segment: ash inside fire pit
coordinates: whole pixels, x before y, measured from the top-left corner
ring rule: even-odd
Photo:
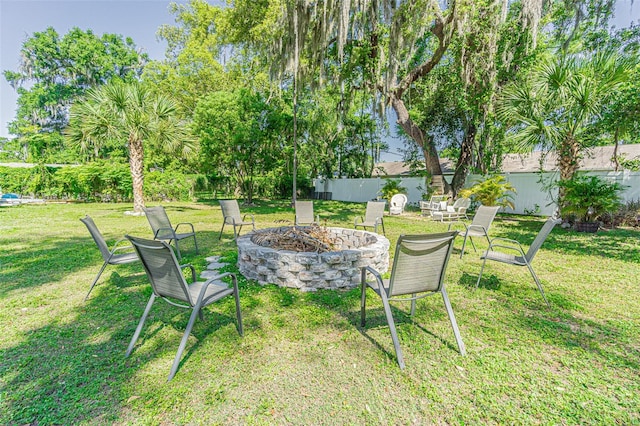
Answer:
[[[262,230],[237,238],[238,254],[238,266],[241,273],[248,279],[254,279],[263,284],[276,284],[280,286],[297,288],[307,291],[312,291],[322,288],[349,288],[357,286],[360,280],[360,267],[371,266],[382,273],[388,269],[390,241],[380,234],[353,229],[316,227],[293,227],[289,226]]]

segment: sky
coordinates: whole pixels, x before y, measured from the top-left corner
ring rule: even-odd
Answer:
[[[91,29],[95,34],[113,33],[132,38],[138,47],[148,54],[151,59],[162,59],[167,45],[156,38],[156,30],[163,24],[174,24],[174,17],[168,12],[169,0],[0,0],[0,70],[17,70],[21,45],[32,33],[42,31],[51,26],[62,36],[75,26],[83,30]],[[7,124],[14,119],[17,95],[15,91],[0,74],[0,137],[8,137]],[[640,22],[640,0],[617,0],[614,20],[612,24],[619,28],[628,26],[631,21]],[[402,160],[398,153],[383,156],[383,160],[390,161]],[[187,3],[187,0],[175,0],[176,3]],[[394,141],[388,141],[395,152]],[[402,148],[402,143],[396,141],[397,146]]]

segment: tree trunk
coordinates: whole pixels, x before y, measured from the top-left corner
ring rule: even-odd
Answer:
[[[411,119],[408,110],[402,100],[392,96],[391,103],[393,108],[397,115],[397,122],[410,137],[421,147],[425,160],[425,166],[428,173],[432,176],[441,176],[445,187],[445,193],[450,192],[450,186],[444,179],[439,157],[435,146],[435,142],[433,138],[425,134]]]
[[[142,213],[144,207],[145,207],[143,191],[143,183],[144,179],[143,162],[144,157],[142,141],[132,136],[129,139],[129,160],[132,179],[133,198],[134,206],[134,212],[138,213]]]
[[[454,197],[460,189],[461,189],[465,182],[469,167],[472,161],[472,155],[475,138],[477,134],[477,128],[473,122],[469,122],[466,127],[461,147],[460,155],[459,155],[451,185],[452,190]]]
[[[567,136],[558,150],[557,164],[560,174],[560,181],[567,181],[572,179],[579,168],[579,162],[581,158],[580,146],[577,140],[572,136]],[[558,204],[562,210],[564,205],[565,189],[560,186],[558,196]]]

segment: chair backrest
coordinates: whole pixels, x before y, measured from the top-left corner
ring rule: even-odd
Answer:
[[[549,217],[530,246],[525,256],[525,257],[530,264],[535,255],[546,239],[556,224],[560,223],[561,219]]]
[[[166,231],[173,229],[171,223],[165,210],[163,206],[157,206],[155,207],[143,208],[148,221],[153,231],[155,237],[161,237],[169,235],[172,233]],[[164,232],[159,232],[160,229]]]
[[[305,223],[310,223],[315,222],[314,214],[313,201],[304,201],[296,200],[295,204],[295,208],[296,222]]]
[[[229,200],[219,200],[219,204],[220,204],[223,216],[225,223],[233,223],[234,219],[236,223],[243,221],[242,219],[238,203],[234,198]]]
[[[453,213],[455,212],[460,213],[464,213],[469,207],[471,202],[469,198],[462,197],[457,199],[456,200],[453,205],[449,206],[447,206],[447,211]]]
[[[190,306],[194,306],[185,280],[176,257],[172,249],[166,242],[158,240],[151,240],[125,235],[133,245],[138,255],[142,262],[147,275],[151,283],[154,294],[160,297],[169,297],[189,303]]]
[[[440,291],[443,285],[446,267],[452,251],[453,243],[458,231],[421,235],[401,235],[397,243],[389,285],[389,297],[416,293]]]
[[[110,257],[110,251],[103,236],[98,229],[93,220],[90,216],[86,215],[85,218],[80,219],[85,225],[89,231],[99,249],[104,260],[107,261]]]
[[[498,206],[487,206],[481,205],[478,209],[472,221],[472,225],[478,225],[483,227],[487,231],[492,223],[498,211],[502,207]]]
[[[390,201],[391,206],[395,206],[400,207],[402,210],[406,204],[408,200],[406,195],[404,194],[399,193],[394,195],[393,195]]]
[[[382,219],[384,215],[385,208],[386,202],[384,201],[368,201],[366,210],[365,215],[365,222],[374,222],[378,218]]]

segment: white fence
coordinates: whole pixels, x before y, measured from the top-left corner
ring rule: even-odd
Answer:
[[[553,214],[556,209],[556,205],[553,201],[557,191],[551,194],[543,187],[558,179],[557,173],[547,172],[542,175],[542,182],[540,173],[514,173],[506,174],[505,178],[517,189],[513,201],[516,209],[506,209],[507,212],[518,214],[533,214],[547,216]],[[315,182],[315,190],[319,198],[330,198],[334,200],[357,202],[364,202],[379,198],[386,178],[338,179],[331,179],[317,178]],[[622,172],[590,172],[589,174],[603,177],[608,180],[617,182],[626,187],[622,195],[624,201],[640,200],[640,172],[620,171]],[[407,195],[409,203],[417,206],[425,190],[424,179],[419,177],[404,177],[399,178],[403,187],[407,189]],[[467,187],[483,177],[471,174],[467,179]],[[451,180],[449,175],[446,180]]]

